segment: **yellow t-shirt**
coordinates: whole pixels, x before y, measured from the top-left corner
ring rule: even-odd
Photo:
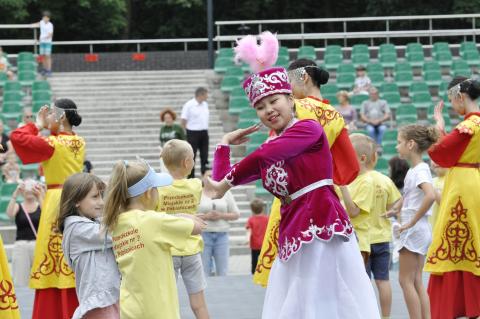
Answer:
[[[164,212],[168,214],[175,214],[182,213],[196,215],[200,203],[202,191],[202,183],[200,179],[194,178],[192,179],[186,179],[174,180],[172,185],[158,188],[159,200],[156,209],[159,212]],[[172,247],[172,256],[188,256],[200,253],[203,249],[203,238],[199,235],[191,235],[184,250],[178,250]]]
[[[177,290],[171,253],[172,246],[179,249],[184,248],[193,229],[193,221],[186,219],[152,211],[130,210],[119,215],[118,223],[113,231],[113,249],[118,266],[122,276],[120,291],[120,315],[122,319],[136,319],[140,318],[149,319],[161,318],[168,319],[180,319]]]
[[[436,191],[437,191],[441,194],[443,190],[445,181],[445,176],[440,176],[433,178],[433,186],[435,190]],[[432,215],[429,216],[429,220],[433,230],[438,216],[439,209],[439,205],[435,201],[432,206]]]
[[[381,216],[385,214],[389,206],[393,204],[401,198],[401,195],[394,183],[388,176],[376,171],[369,171],[368,174],[370,174],[374,180],[375,190],[375,204],[370,215],[370,243],[373,244],[389,242],[391,241],[391,223],[389,219]]]
[[[352,183],[348,185],[348,190],[353,201],[360,210],[360,212],[356,217],[350,218],[358,240],[360,251],[365,252],[370,252],[370,237],[369,233],[370,227],[370,217],[375,205],[375,191],[374,181],[370,173],[363,173],[356,178]]]

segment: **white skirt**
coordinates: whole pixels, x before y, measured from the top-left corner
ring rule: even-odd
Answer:
[[[263,308],[262,319],[342,319],[346,318],[367,319],[380,319],[376,298],[371,282],[367,275],[357,242],[353,236],[347,242],[335,235],[330,242],[315,240],[308,244],[303,244],[302,248],[286,262],[282,262],[277,258],[274,262],[270,275]]]
[[[417,253],[425,256],[427,252],[432,240],[432,233],[430,224],[428,220],[428,216],[424,215],[414,226],[401,233],[399,239],[399,243],[398,248],[399,252],[402,248],[405,248],[412,252]],[[415,215],[417,211],[411,210],[402,210],[400,215],[401,219],[401,224],[404,225],[410,221]]]

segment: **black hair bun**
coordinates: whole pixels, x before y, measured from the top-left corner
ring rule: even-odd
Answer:
[[[469,85],[467,89],[466,88],[466,92],[468,95],[472,100],[476,100],[480,95],[480,82],[475,80],[471,80],[470,82],[469,80]]]
[[[314,76],[315,80],[318,84],[319,86],[327,83],[329,79],[329,72],[321,68],[317,67],[316,69],[315,67]]]

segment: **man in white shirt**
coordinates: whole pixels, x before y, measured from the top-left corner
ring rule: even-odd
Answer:
[[[41,71],[42,75],[47,76],[47,77],[51,76],[51,66],[52,62],[51,60],[52,44],[54,27],[50,20],[50,12],[44,10],[43,17],[41,21],[34,25],[40,27],[40,36],[39,40],[40,44],[40,55],[43,56],[42,62],[43,68]]]
[[[181,124],[186,130],[187,140],[192,146],[194,154],[194,160],[198,149],[200,151],[201,173],[204,174],[207,169],[208,160],[209,138],[208,132],[209,114],[208,104],[206,101],[208,97],[208,89],[201,87],[196,89],[194,98],[185,103],[182,109],[181,120]],[[192,178],[195,176],[195,168],[193,168],[189,177]]]

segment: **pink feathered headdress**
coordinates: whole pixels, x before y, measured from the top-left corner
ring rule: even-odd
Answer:
[[[248,35],[237,41],[237,45],[234,49],[235,53],[235,61],[237,64],[240,60],[250,65],[252,72],[256,73],[271,67],[276,63],[278,57],[279,45],[278,40],[275,35],[268,31],[259,34],[260,42],[258,46],[256,36]]]
[[[279,45],[278,41],[275,35],[268,31],[260,34],[260,45],[258,45],[256,37],[249,35],[237,41],[237,45],[234,49],[236,53],[235,60],[238,64],[240,60],[249,64],[254,73],[243,83],[243,87],[249,99],[252,106],[253,106],[262,99],[267,96],[275,94],[292,94],[291,88],[286,70],[280,67],[272,67],[276,62],[278,57]]]

